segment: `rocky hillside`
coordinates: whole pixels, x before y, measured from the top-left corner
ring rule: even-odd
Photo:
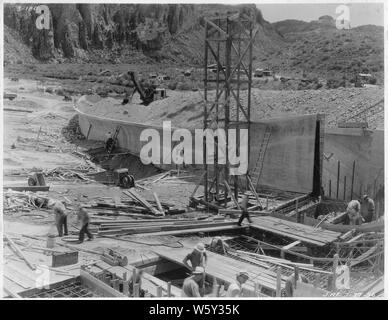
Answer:
[[[378,83],[382,83],[383,79],[384,61],[384,31],[383,27],[371,25],[361,26],[345,30],[338,30],[335,26],[335,22],[333,18],[329,16],[323,16],[317,21],[308,22],[293,20],[285,20],[272,24],[284,38],[285,44],[282,50],[265,57],[265,63],[271,68],[291,73],[297,71],[302,75],[318,75],[326,78],[337,77],[348,81],[353,79],[356,73],[370,73],[378,79]]]
[[[94,61],[102,59],[106,62],[121,63],[130,63],[134,52],[139,53],[152,58],[156,61],[170,61],[182,63],[198,64],[202,62],[203,40],[203,28],[201,24],[201,18],[217,13],[235,12],[242,9],[238,6],[177,4],[48,4],[51,13],[50,30],[38,30],[35,26],[36,14],[32,5],[13,5],[7,4],[4,9],[4,17],[5,25],[19,33],[24,43],[29,46],[34,57],[43,61],[51,61],[65,58],[74,61]],[[248,9],[254,13],[259,31],[257,43],[260,48],[277,46],[276,42],[281,41],[281,37],[270,24],[263,19],[259,10],[254,6],[244,6],[244,10]]]
[[[271,24],[265,20],[260,11],[253,5],[243,5],[239,6],[212,4],[49,4],[51,15],[50,30],[38,30],[35,25],[36,15],[33,4],[6,4],[4,8],[5,64],[24,63],[36,59],[42,62],[56,62],[122,64],[134,64],[143,65],[157,63],[169,67],[178,65],[182,67],[197,66],[203,64],[203,18],[243,10],[249,10],[254,13],[258,30],[254,45],[253,60],[254,68],[269,68],[279,75],[294,79],[309,78],[315,82],[335,78],[333,83],[350,85],[357,72],[371,73],[377,78],[377,84],[383,84],[383,28],[375,26],[363,26],[346,30],[337,30],[333,18],[325,15],[316,21],[307,22],[294,20],[286,20]]]

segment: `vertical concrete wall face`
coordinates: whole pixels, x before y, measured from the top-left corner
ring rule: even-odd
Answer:
[[[331,180],[331,196],[337,198],[337,186],[338,162],[340,162],[340,171],[338,197],[340,199],[350,200],[351,196],[351,192],[353,163],[355,160],[355,174],[353,184],[353,199],[358,197],[364,193],[369,193],[373,198],[384,185],[384,131],[380,130],[368,131],[362,129],[342,128],[331,128],[326,130],[325,137],[323,175],[323,184],[326,194],[329,195],[329,185]]]
[[[287,191],[291,191],[303,193],[312,193],[313,183],[314,158],[317,115],[308,115],[279,119],[273,119],[266,121],[251,124],[250,158],[249,165],[250,170],[254,170],[259,154],[265,131],[268,126],[271,128],[271,134],[265,156],[259,184]]]
[[[268,126],[272,129],[263,164],[263,170],[258,184],[281,190],[308,193],[312,192],[313,183],[314,151],[315,133],[317,116],[312,115],[287,118],[275,119],[251,124],[251,138],[250,142],[251,150],[248,169],[252,171],[256,165],[265,131]],[[162,161],[171,150],[163,150],[162,139],[163,128],[160,127],[131,123],[89,115],[77,110],[79,117],[79,123],[82,133],[86,136],[89,131],[89,139],[104,141],[108,131],[114,132],[117,126],[121,126],[118,138],[118,145],[128,150],[135,155],[139,156],[142,148],[147,142],[140,141],[141,132],[146,129],[155,129],[160,135],[161,165],[156,165],[162,168],[169,169],[176,165],[167,165]],[[193,164],[196,150],[193,151]],[[210,172],[213,166],[209,164]]]

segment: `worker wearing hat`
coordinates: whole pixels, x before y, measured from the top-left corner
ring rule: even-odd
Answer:
[[[197,266],[193,271],[191,276],[185,279],[183,283],[181,296],[184,297],[201,297],[200,290],[200,285],[204,278],[205,269],[202,267]]]
[[[195,270],[197,266],[204,267],[206,267],[207,261],[207,256],[205,247],[203,243],[199,242],[195,247],[193,251],[187,255],[186,256],[183,260],[183,264],[187,267],[192,271],[194,271]],[[191,267],[188,263],[189,260],[191,264]]]
[[[351,200],[348,204],[346,211],[347,213],[344,223],[344,224],[349,225],[358,225],[362,224],[363,219],[360,213],[360,202],[357,200]]]
[[[362,199],[361,208],[361,215],[363,218],[364,222],[366,222],[367,223],[372,221],[374,217],[375,211],[375,204],[373,200],[366,194],[365,194]]]
[[[249,279],[249,275],[247,271],[245,270],[240,270],[236,275],[236,281],[230,284],[227,291],[226,296],[229,297],[240,297],[242,293],[242,285]]]

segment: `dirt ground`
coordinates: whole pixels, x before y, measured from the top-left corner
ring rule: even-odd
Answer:
[[[68,142],[61,132],[75,114],[72,101],[63,101],[63,97],[40,91],[38,82],[31,80],[20,80],[16,82],[6,79],[4,85],[6,92],[13,92],[18,95],[14,101],[4,100],[4,110],[3,181],[3,185],[27,185],[27,178],[29,173],[36,170],[45,170],[59,167],[70,168],[87,164],[84,158],[80,157],[76,152],[83,152],[89,147],[101,146],[101,143],[80,141],[78,145]],[[51,187],[48,193],[38,193],[53,199],[59,200],[64,202],[69,213],[68,222],[70,234],[77,236],[79,228],[77,222],[76,213],[77,203],[88,203],[99,197],[108,197],[113,198],[122,196],[122,190],[117,187],[104,185],[99,183],[74,179],[59,180],[53,177],[46,177],[46,183]],[[15,212],[11,211],[3,211],[3,229],[6,234],[19,237],[23,234],[41,238],[36,243],[41,246],[45,245],[47,234],[51,231],[55,232],[54,217],[52,209],[30,209]],[[120,251],[127,255],[130,261],[138,261],[147,256],[152,256],[155,245],[162,245],[177,241],[168,237],[142,237],[132,236],[125,241],[121,241],[105,238],[96,238],[92,241],[81,244],[79,248],[101,252],[103,248],[109,247]],[[193,191],[195,183],[183,181],[179,183],[168,182],[168,189],[165,184],[158,183],[148,190],[136,190],[147,198],[152,199],[152,192],[156,190],[162,202],[172,202],[183,208],[187,206],[189,194]],[[98,256],[88,253],[81,253],[80,263],[92,260]],[[36,264],[43,263],[45,256],[36,253],[29,256]],[[8,250],[5,254],[5,260],[12,259],[13,254]],[[60,281],[63,277],[53,274],[54,279]],[[71,272],[78,273],[79,269]],[[62,242],[57,237],[57,242]]]

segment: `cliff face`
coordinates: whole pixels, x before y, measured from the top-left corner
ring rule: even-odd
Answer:
[[[48,4],[51,15],[49,30],[38,30],[34,24],[38,16],[35,12],[35,6],[31,4],[6,4],[4,8],[4,19],[5,25],[19,33],[25,44],[31,47],[32,54],[37,59],[47,61],[58,58],[64,58],[87,61],[94,53],[98,52],[105,56],[117,53],[116,57],[121,57],[123,51],[134,50],[138,51],[157,60],[169,59],[178,62],[188,61],[197,62],[201,60],[199,56],[203,50],[203,34],[199,25],[200,17],[211,15],[215,12],[222,13],[233,10],[241,10],[240,6],[206,5],[178,4]],[[264,20],[260,12],[253,6],[245,6],[245,9],[253,10],[256,15],[256,21],[260,28],[260,41],[270,43],[271,32],[276,33],[269,23]]]

